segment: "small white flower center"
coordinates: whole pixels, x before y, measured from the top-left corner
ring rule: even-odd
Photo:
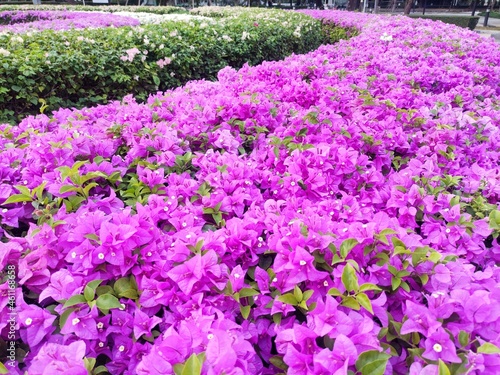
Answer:
[[[442,348],[443,349],[441,345],[437,343],[433,345],[433,350],[438,353],[442,352]]]
[[[72,325],[77,325],[80,321],[80,319],[78,318],[74,318],[72,321]]]
[[[306,261],[302,260],[298,263],[302,266],[306,265]]]
[[[123,352],[125,349],[126,348],[122,345],[117,349],[121,352]]]
[[[207,337],[209,340],[213,339],[214,335],[212,334],[208,334]]]
[[[25,324],[28,326],[32,324],[32,320],[31,318],[27,318],[25,321]]]
[[[99,253],[98,256],[99,259],[103,260],[105,257],[103,253]]]

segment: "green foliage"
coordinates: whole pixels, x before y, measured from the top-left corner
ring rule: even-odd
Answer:
[[[477,25],[479,20],[479,16],[449,15],[422,15],[412,14],[408,17],[415,18],[419,18],[430,19],[436,21],[441,21],[445,23],[452,24],[456,25],[463,28],[468,28],[473,31]]]
[[[344,39],[348,39],[355,36],[359,34],[358,30],[354,28],[348,28],[339,26],[326,20],[323,20],[322,27],[323,39],[325,44],[332,44]]]
[[[500,12],[491,11],[489,17],[492,18],[500,18]],[[481,12],[477,14],[480,16],[484,16],[482,17],[486,16],[486,13],[488,12]]]
[[[16,122],[28,115],[52,111],[62,107],[84,107],[120,99],[129,94],[134,94],[139,101],[144,101],[150,93],[177,87],[191,80],[205,79],[215,80],[220,69],[229,66],[238,68],[245,64],[256,65],[265,60],[278,60],[295,53],[304,53],[316,49],[323,41],[321,22],[303,14],[274,10],[244,9],[238,14],[219,20],[194,20],[187,22],[166,21],[160,24],[131,27],[76,30],[57,32],[51,30],[14,36],[10,34],[0,35],[0,43],[10,54],[0,56],[0,122]],[[127,51],[137,47],[139,52],[129,62]],[[171,59],[170,63],[161,67],[157,62],[164,59]]]
[[[356,369],[363,375],[380,375],[384,374],[387,364],[387,362],[390,357],[388,354],[374,350],[370,350],[372,351],[367,351],[361,354],[356,362]]]
[[[23,6],[6,4],[1,6],[1,11],[26,10],[35,10],[39,11],[46,10],[55,10],[62,11],[66,10],[71,11],[89,11],[108,12],[112,13],[117,12],[127,12],[148,13],[152,13],[161,15],[170,14],[185,14],[189,12],[183,8],[171,6],[152,7],[150,6],[95,6],[71,5],[21,5]]]

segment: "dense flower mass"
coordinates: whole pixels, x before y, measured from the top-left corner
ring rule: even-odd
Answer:
[[[137,26],[141,22],[134,17],[129,17],[122,15],[116,15],[108,13],[88,12],[58,11],[4,11],[0,13],[0,33],[24,33],[32,31],[51,30],[61,30],[104,27],[115,26],[115,27],[126,26]]]
[[[27,353],[18,370],[38,375],[57,368],[60,373],[84,374],[91,369],[117,374],[347,374],[349,370],[363,374],[491,374],[500,373],[500,268],[500,204],[500,52],[494,42],[457,27],[430,21],[326,11],[308,14],[336,24],[360,29],[360,35],[313,52],[238,70],[223,68],[217,82],[197,81],[172,91],[151,96],[146,104],[137,104],[131,96],[109,105],[26,118],[19,126],[0,126],[0,214],[4,240],[0,261],[2,269],[17,268],[17,346]],[[6,339],[9,331],[7,309],[1,309],[2,336]],[[9,303],[6,283],[0,298],[2,307]]]

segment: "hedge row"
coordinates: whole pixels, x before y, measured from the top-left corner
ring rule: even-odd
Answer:
[[[119,99],[131,93],[143,101],[150,93],[179,86],[191,80],[206,79],[215,79],[218,71],[226,66],[239,67],[246,63],[254,65],[266,60],[279,60],[294,53],[303,53],[316,49],[323,41],[321,22],[303,14],[275,10],[264,12],[245,12],[230,18],[218,20],[194,20],[187,22],[166,22],[159,25],[145,25],[138,28],[111,28],[76,30],[64,32],[47,31],[31,34],[0,36],[0,44],[4,49],[0,51],[0,122],[15,122],[28,115],[65,107],[82,107]]]
[[[184,14],[189,12],[183,8],[171,6],[152,7],[150,6],[104,6],[62,5],[0,5],[0,11],[15,10],[35,10],[39,11],[44,10],[61,10],[104,12],[136,12],[143,13],[166,14]]]
[[[436,21],[441,21],[445,23],[452,24],[456,25],[463,28],[468,28],[473,31],[477,25],[479,20],[478,16],[451,15],[417,15],[413,14],[409,16],[412,18],[419,18],[428,19]]]
[[[500,12],[495,11],[491,11],[489,17],[492,18],[500,18]],[[486,16],[487,12],[481,12],[477,14],[480,16],[484,16],[482,17]]]

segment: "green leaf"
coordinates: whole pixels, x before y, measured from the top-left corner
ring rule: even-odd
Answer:
[[[111,286],[107,285],[103,285],[96,288],[96,294],[99,296],[105,294],[113,294],[114,292],[113,288]]]
[[[181,375],[199,375],[201,374],[202,364],[200,360],[194,352],[188,359],[185,363],[182,370]]]
[[[250,305],[244,306],[240,305],[240,312],[242,316],[244,319],[248,319],[249,313],[250,315],[251,307]]]
[[[451,373],[446,364],[440,359],[439,358],[438,367],[438,375],[451,375]]]
[[[469,333],[468,333],[464,331],[460,331],[458,336],[460,345],[463,347],[467,346],[469,343],[470,338]]]
[[[358,301],[353,297],[351,296],[347,296],[349,297],[345,297],[342,302],[341,305],[352,309],[358,311],[360,310],[360,305]]]
[[[274,366],[282,370],[286,371],[288,370],[288,366],[284,361],[282,356],[274,356],[269,359],[269,360]]]
[[[86,357],[82,360],[84,360],[84,365],[86,369],[89,373],[92,373],[93,368],[94,369],[96,362],[96,358],[88,357]]]
[[[391,282],[392,290],[394,291],[401,285],[401,281],[402,281],[400,278],[392,276]]]
[[[489,225],[491,229],[493,229],[500,230],[500,210],[492,210],[489,215]]]
[[[95,297],[95,289],[90,288],[88,284],[84,289],[84,296],[85,300],[89,302],[93,300]]]
[[[345,259],[348,255],[351,250],[359,243],[356,239],[351,239],[353,238],[345,240],[344,240],[340,246],[340,254],[343,259]]]
[[[300,288],[296,285],[294,288],[294,292],[293,292],[295,299],[296,297],[297,302],[301,302],[303,299],[303,294]]]
[[[125,292],[130,289],[132,289],[131,283],[129,278],[127,277],[123,277],[119,279],[114,283],[113,288],[117,295],[119,295],[124,292]]]
[[[374,350],[361,353],[361,354],[356,362],[356,369],[361,372],[362,375],[383,375],[385,371],[387,365],[388,359],[391,357],[388,354]]]
[[[260,294],[261,293],[251,288],[242,288],[239,293],[240,298],[248,297],[253,296]]]
[[[277,298],[278,301],[294,306],[298,305],[298,302],[295,296],[291,293],[287,293],[278,297]]]
[[[69,192],[78,192],[80,188],[70,185],[65,185],[60,188],[59,193],[62,194]]]
[[[69,316],[75,309],[73,308],[71,308],[66,310],[60,315],[59,322],[59,326],[61,330],[64,326]]]
[[[362,284],[359,288],[359,291],[362,292],[373,290],[378,291],[382,290],[377,285],[370,283],[364,283],[366,284]]]
[[[312,295],[313,295],[314,291],[312,290],[307,290],[303,292],[303,296],[302,301],[306,301],[309,300]]]
[[[367,295],[363,293],[360,293],[356,295],[356,299],[359,304],[373,315],[373,310],[371,302]]]
[[[422,285],[426,285],[429,279],[429,276],[426,274],[421,274],[423,275],[419,275],[420,279],[422,283]]]
[[[103,280],[97,279],[92,281],[88,283],[87,282],[87,286],[95,291],[96,288],[101,284]]]
[[[64,303],[63,308],[67,308],[78,304],[85,303],[87,302],[87,299],[83,296],[85,295],[75,295],[71,297]]]
[[[346,264],[343,270],[343,272],[341,278],[343,284],[347,291],[358,291],[359,289],[358,278],[355,270],[350,264]]]
[[[139,297],[137,290],[133,289],[129,289],[125,291],[120,293],[119,293],[118,297],[128,298],[134,300],[138,299]]]
[[[477,353],[490,354],[495,354],[500,353],[500,348],[497,346],[491,343],[489,343],[487,342],[483,344],[477,349]]]
[[[9,371],[4,364],[0,362],[0,374],[8,374],[9,372]]]
[[[114,296],[110,294],[104,294],[100,296],[96,299],[96,304],[98,308],[104,311],[108,311],[113,308],[122,308],[122,306],[118,299]]]
[[[33,200],[31,196],[29,195],[19,194],[15,194],[13,195],[12,195],[3,203],[4,205],[9,204],[23,202],[30,202]]]
[[[431,253],[428,258],[431,262],[436,263],[442,258],[442,255],[439,253],[434,251],[434,252]]]
[[[335,288],[331,288],[327,293],[329,295],[336,296],[340,296],[344,294],[342,293],[341,293],[339,289]]]
[[[103,365],[101,365],[97,367],[93,370],[93,375],[97,375],[103,373],[107,373],[109,372],[107,368]]]

